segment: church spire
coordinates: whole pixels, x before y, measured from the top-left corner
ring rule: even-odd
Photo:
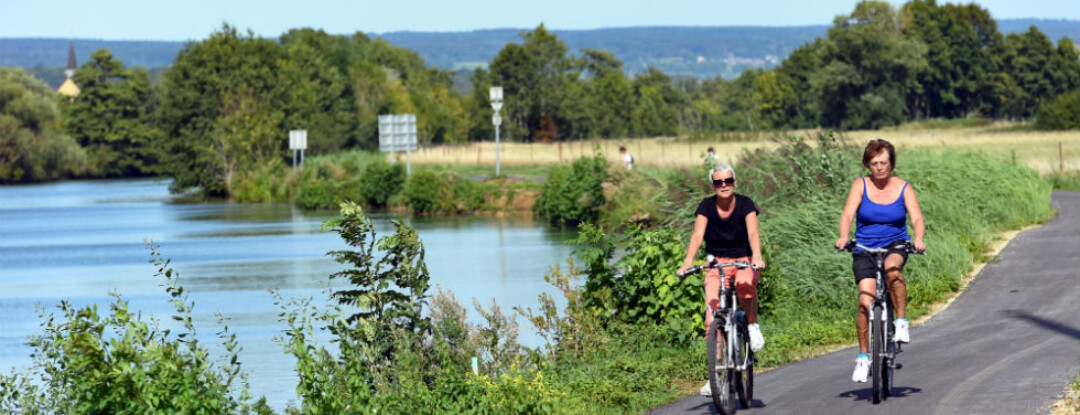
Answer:
[[[70,97],[75,97],[81,92],[77,85],[73,82],[73,77],[77,69],[73,41],[71,41],[69,45],[69,54],[67,67],[64,72],[67,77],[58,90],[59,93]]]
[[[71,41],[69,45],[69,54],[67,66],[65,73],[68,79],[72,78],[77,68],[73,41]]]

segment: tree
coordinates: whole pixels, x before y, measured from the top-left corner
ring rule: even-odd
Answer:
[[[283,123],[287,129],[306,129],[311,139],[307,151],[311,154],[324,154],[356,146],[358,142],[357,132],[358,122],[354,91],[348,76],[348,39],[343,36],[331,36],[322,31],[305,28],[291,30],[279,38],[287,57],[281,68],[283,72],[282,80],[286,82],[287,98],[283,105],[287,115]]]
[[[86,155],[83,149],[60,128],[60,115],[55,103],[56,95],[45,83],[33,77],[20,68],[13,69],[0,67],[0,183],[32,182],[77,177],[86,171]]]
[[[123,63],[113,57],[108,49],[101,49],[91,54],[91,60],[83,64],[74,76],[74,81],[81,86],[80,94],[67,101],[60,101],[64,116],[63,123],[67,131],[88,152],[91,174],[104,177],[119,177],[142,176],[154,173],[157,156],[152,145],[158,133],[149,108],[152,97],[149,75],[145,69],[125,69]]]
[[[1029,31],[1021,34],[1011,33],[1005,39],[1004,70],[1022,92],[1014,97],[1012,102],[1005,106],[1009,109],[1006,115],[1016,118],[1028,118],[1032,116],[1041,101],[1051,96],[1054,86],[1051,78],[1046,70],[1048,62],[1053,54],[1054,50],[1053,46],[1047,37],[1032,25]]]
[[[588,77],[583,99],[589,115],[588,135],[596,137],[625,137],[629,134],[631,123],[631,112],[633,108],[633,91],[629,80],[623,72],[623,65],[609,52],[587,49],[584,52],[584,68]]]
[[[828,32],[828,41],[823,44],[823,67],[811,76],[810,83],[821,104],[823,126],[851,128],[875,128],[900,122],[896,116],[904,107],[903,97],[919,90],[918,74],[926,68],[926,45],[917,40],[903,38],[898,27],[897,14],[888,3],[877,1],[863,1],[858,4],[852,14],[837,17]]]
[[[160,144],[166,172],[174,178],[172,185],[174,190],[196,187],[209,196],[226,196],[230,185],[229,180],[236,171],[248,168],[247,162],[266,160],[272,157],[285,157],[285,131],[280,122],[284,119],[281,108],[287,100],[286,89],[287,82],[281,79],[285,54],[283,48],[274,41],[255,37],[251,32],[242,37],[234,27],[226,25],[202,42],[188,44],[178,55],[173,65],[165,75],[160,117],[163,134]],[[260,143],[254,150],[245,146],[248,139]],[[259,131],[242,131],[248,127],[257,127]],[[256,115],[256,120],[243,119],[249,115]],[[257,155],[242,154],[259,150]]]
[[[504,110],[506,115],[508,139],[535,140],[540,132],[551,130],[540,127],[543,121],[549,123],[558,115],[558,93],[572,66],[572,62],[566,55],[568,47],[541,24],[534,31],[522,33],[523,44],[507,44],[494,59],[490,65],[492,85],[501,85],[504,89]]]
[[[631,135],[641,137],[668,136],[676,134],[679,121],[676,109],[686,98],[674,88],[670,77],[657,69],[651,68],[637,77],[633,81],[635,97],[635,106],[632,114]]]

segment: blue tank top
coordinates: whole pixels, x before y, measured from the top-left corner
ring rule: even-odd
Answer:
[[[897,200],[889,204],[879,204],[874,202],[868,197],[865,176],[863,179],[864,193],[856,215],[856,238],[860,244],[872,248],[882,248],[897,240],[910,240],[906,227],[906,219],[907,213],[904,201],[904,192],[908,184],[905,183]]]

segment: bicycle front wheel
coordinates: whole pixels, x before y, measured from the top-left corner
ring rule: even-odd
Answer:
[[[709,372],[709,383],[711,391],[711,398],[719,413],[725,415],[731,415],[735,413],[734,365],[728,359],[729,354],[726,349],[726,333],[724,329],[723,318],[713,318],[707,333],[707,365]]]
[[[736,364],[740,365],[744,369],[735,371],[735,384],[739,402],[742,408],[746,409],[750,408],[753,400],[754,353],[750,347],[749,341],[748,324],[744,313],[740,312],[738,320],[738,325],[740,334],[736,352]]]
[[[885,358],[883,358],[885,337],[884,334],[884,325],[880,319],[883,315],[883,308],[879,305],[875,305],[870,316],[871,334],[871,360],[872,394],[872,402],[877,405],[882,400],[884,375],[883,371]]]

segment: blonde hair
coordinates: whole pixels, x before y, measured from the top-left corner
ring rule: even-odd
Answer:
[[[711,184],[713,177],[712,175],[717,172],[731,172],[732,176],[732,180],[736,178],[736,174],[734,168],[729,164],[725,162],[714,165],[711,169],[707,177],[707,181]]]

